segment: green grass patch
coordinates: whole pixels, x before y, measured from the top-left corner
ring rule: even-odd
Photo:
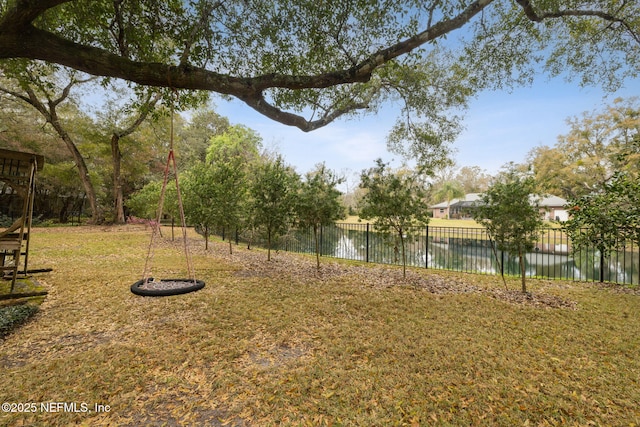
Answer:
[[[16,328],[27,321],[32,315],[38,311],[38,305],[23,304],[14,306],[0,307],[0,339],[3,338]]]
[[[149,241],[149,231],[125,227],[116,231],[95,228],[35,229],[32,238],[32,267],[55,269],[38,277],[50,292],[37,317],[6,338],[0,349],[0,396],[3,402],[70,402],[109,405],[109,412],[63,412],[0,413],[0,425],[251,425],[339,425],[372,426],[414,425],[489,426],[540,425],[640,425],[640,321],[640,300],[638,294],[592,284],[530,280],[533,295],[547,295],[577,302],[577,309],[547,308],[509,302],[486,292],[433,292],[397,280],[399,269],[326,260],[320,273],[314,272],[312,258],[280,253],[268,264],[264,251],[239,248],[229,257],[227,245],[215,242],[207,253],[199,236],[191,234],[192,259],[198,278],[207,282],[204,290],[180,296],[150,299],[133,295],[128,287],[141,277]],[[157,277],[184,277],[185,263],[180,244],[164,241],[154,249],[153,270]],[[499,277],[412,269],[413,276],[489,290],[503,288]],[[366,272],[380,278],[375,286],[363,278]],[[518,289],[518,278],[509,280],[510,289]]]

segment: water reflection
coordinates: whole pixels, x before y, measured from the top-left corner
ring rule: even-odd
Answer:
[[[491,242],[482,234],[483,230],[470,229],[461,233],[457,228],[455,238],[452,230],[446,231],[427,229],[405,235],[407,264],[413,266],[489,274],[500,274],[502,268],[507,275],[520,275],[519,260],[499,251],[494,252]],[[528,277],[543,277],[561,279],[592,281],[604,280],[618,283],[639,284],[640,256],[637,249],[616,251],[606,258],[596,251],[590,249],[571,255],[569,244],[557,237],[545,242],[539,243],[534,251],[525,255],[525,272]],[[321,237],[321,254],[325,256],[378,263],[395,264],[402,264],[399,239],[381,234],[359,225],[358,227],[333,226],[324,228]],[[298,231],[295,238],[296,244],[283,249],[301,252],[314,252],[314,247],[310,234],[304,231]]]

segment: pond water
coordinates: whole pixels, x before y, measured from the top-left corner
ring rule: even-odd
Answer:
[[[494,251],[491,243],[481,229],[444,229],[430,228],[405,235],[407,265],[430,268],[489,274],[500,274],[502,265],[507,275],[521,275],[518,259],[500,251]],[[525,254],[525,276],[588,281],[604,281],[629,284],[639,284],[640,256],[637,248],[618,250],[605,259],[594,249],[572,254],[567,240],[554,229],[536,246],[536,251]],[[362,224],[337,225],[323,228],[320,238],[321,254],[325,256],[385,264],[401,264],[402,257],[399,239],[387,237]],[[281,249],[298,252],[313,253],[315,249],[311,231],[299,231]]]

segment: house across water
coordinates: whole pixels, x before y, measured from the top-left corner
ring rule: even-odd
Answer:
[[[481,201],[482,197],[482,193],[470,193],[461,198],[456,198],[449,201],[444,201],[435,205],[429,206],[433,213],[433,218],[462,219],[470,219],[473,215],[473,210]],[[565,207],[567,201],[560,197],[552,195],[546,195],[539,200],[540,213],[544,220],[568,221],[568,213]]]

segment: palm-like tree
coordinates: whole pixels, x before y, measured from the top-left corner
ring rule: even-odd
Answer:
[[[447,202],[447,218],[450,218],[450,203],[452,199],[463,197],[465,194],[462,188],[457,182],[453,181],[444,181],[438,189],[434,194],[434,198],[437,200],[445,199]]]

